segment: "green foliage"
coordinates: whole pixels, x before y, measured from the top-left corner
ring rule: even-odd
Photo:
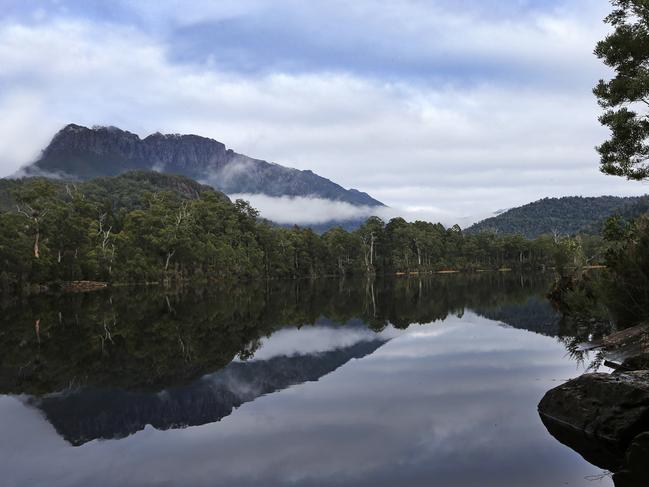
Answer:
[[[0,216],[0,285],[5,289],[78,280],[95,280],[119,283],[165,282],[194,280],[314,277],[332,275],[415,273],[445,270],[492,270],[504,268],[539,268],[552,265],[558,246],[548,236],[529,241],[518,235],[499,235],[491,233],[464,234],[457,225],[448,229],[442,225],[419,221],[411,223],[397,217],[386,223],[373,216],[352,233],[337,227],[320,236],[311,229],[275,227],[258,218],[258,212],[245,201],[232,202],[222,194],[183,177],[153,173],[135,172],[112,178],[101,178],[76,185],[40,178],[3,182],[5,192],[0,191],[0,201],[11,202]],[[599,245],[595,242],[590,252],[596,253]]]
[[[649,320],[649,219],[646,215],[630,223],[622,223],[618,220],[610,222],[607,231],[607,237],[612,243],[606,257],[606,261],[611,273],[611,277],[608,281],[605,295],[608,305],[621,325],[626,326]]]
[[[635,204],[639,202],[642,198],[628,197],[600,196],[602,197],[576,197],[546,198],[506,211],[495,217],[489,218],[477,223],[466,229],[466,233],[477,233],[487,231],[502,234],[520,234],[527,238],[537,238],[543,235],[569,236],[579,233],[600,234],[602,221],[614,214],[625,210]],[[639,207],[634,210],[639,211]]]
[[[600,118],[601,123],[611,130],[611,138],[596,149],[601,157],[601,169],[604,173],[639,180],[649,177],[648,155],[649,122],[646,107],[649,103],[649,4],[644,0],[611,0],[615,10],[604,20],[614,28],[613,32],[597,44],[595,54],[614,70],[616,76],[608,81],[600,80],[594,91],[600,104],[606,111]],[[557,304],[567,317],[575,321],[589,320],[614,322],[623,328],[649,319],[649,223],[646,213],[649,208],[649,200],[645,196],[619,210],[616,215],[606,220],[602,226],[602,233],[606,241],[606,270],[601,280],[595,282],[586,275],[562,273],[551,294]]]
[[[603,173],[639,180],[649,178],[649,146],[646,141],[649,136],[649,124],[646,107],[649,103],[649,6],[645,0],[611,0],[615,10],[604,20],[614,28],[613,32],[597,44],[595,54],[608,66],[614,70],[615,76],[607,81],[601,79],[593,91],[605,112],[600,118],[600,122],[611,130],[611,137],[597,148],[601,158],[601,169]]]
[[[630,222],[618,217],[612,217],[606,222],[604,230],[606,270],[594,277],[582,271],[580,267],[571,266],[571,260],[580,258],[580,249],[575,247],[576,243],[567,243],[559,247],[563,255],[559,258],[565,265],[558,264],[559,278],[555,284],[550,296],[561,311],[572,321],[580,323],[591,321],[602,323],[613,323],[622,328],[649,321],[649,217],[644,216]]]

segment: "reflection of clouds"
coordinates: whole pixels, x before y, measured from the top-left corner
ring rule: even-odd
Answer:
[[[2,468],[6,485],[54,485],[53,471],[62,485],[102,484],[107,485],[283,485],[297,481],[301,485],[367,485],[506,486],[592,485],[583,478],[598,471],[549,437],[535,412],[539,398],[558,380],[578,373],[555,339],[519,330],[504,328],[468,312],[463,319],[452,317],[443,324],[414,326],[363,360],[354,360],[315,383],[302,384],[244,405],[221,422],[182,430],[157,431],[150,428],[120,441],[94,441],[77,448],[67,447],[35,412],[6,397],[0,403],[0,424],[3,430],[0,462],[10,461],[11,468]],[[266,353],[300,346],[313,346],[308,339],[323,339],[322,347],[359,338],[354,329],[336,328],[331,331],[305,328],[269,347]],[[15,450],[14,436],[21,449]]]
[[[305,355],[348,347],[363,341],[386,340],[404,333],[389,327],[378,334],[363,326],[340,326],[332,327],[315,325],[298,328],[284,328],[261,340],[261,344],[251,360],[266,360],[273,357],[282,356]]]

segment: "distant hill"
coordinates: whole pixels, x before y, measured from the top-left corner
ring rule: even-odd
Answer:
[[[464,230],[468,233],[491,232],[502,234],[520,234],[530,239],[535,238],[543,234],[556,233],[563,235],[570,235],[584,230],[594,234],[598,232],[604,219],[624,209],[632,213],[634,204],[639,204],[646,199],[645,206],[649,205],[649,201],[644,197],[626,197],[602,196],[600,197],[576,197],[546,198],[518,207],[507,210],[498,215],[481,221]]]
[[[138,135],[113,127],[97,127],[89,128],[73,124],[69,124],[57,133],[36,162],[22,169],[22,174],[29,176],[53,176],[70,180],[85,180],[102,176],[114,176],[131,170],[149,170],[182,175],[206,183],[227,194],[243,193],[262,194],[273,196],[312,196],[359,205],[374,206],[384,206],[381,202],[358,190],[345,188],[308,170],[299,170],[252,158],[235,152],[216,140],[195,135],[164,134],[156,133],[141,139]]]
[[[649,195],[646,195],[639,198],[635,201],[622,207],[614,213],[625,219],[629,220],[634,219],[644,214],[649,213]]]
[[[633,220],[644,214],[649,213],[649,195],[645,195],[640,197],[629,203],[618,208],[612,213],[601,219],[593,222],[582,229],[583,233],[594,234],[598,234],[602,232],[605,223],[608,218],[612,216],[618,216],[627,221]]]

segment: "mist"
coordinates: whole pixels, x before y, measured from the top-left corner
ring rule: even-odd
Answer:
[[[365,219],[371,216],[376,216],[386,221],[396,217],[401,217],[410,222],[420,220],[435,223],[441,223],[447,227],[458,224],[463,228],[494,214],[483,210],[469,215],[445,210],[434,206],[393,207],[358,206],[345,202],[332,200],[316,197],[292,197],[288,196],[276,197],[260,194],[239,193],[227,195],[233,200],[240,199],[247,201],[260,212],[260,216],[267,219],[280,224],[295,224],[300,225],[321,224],[336,221],[344,221]]]

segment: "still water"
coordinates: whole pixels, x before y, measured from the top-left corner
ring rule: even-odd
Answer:
[[[582,373],[586,363],[569,352],[574,339],[544,297],[551,276],[512,273],[357,281],[326,280],[270,283],[173,290],[124,288],[91,293],[2,302],[0,321],[0,486],[272,486],[279,485],[310,486],[344,485],[365,486],[611,486],[610,477],[549,436],[538,416],[537,405],[546,390]]]

